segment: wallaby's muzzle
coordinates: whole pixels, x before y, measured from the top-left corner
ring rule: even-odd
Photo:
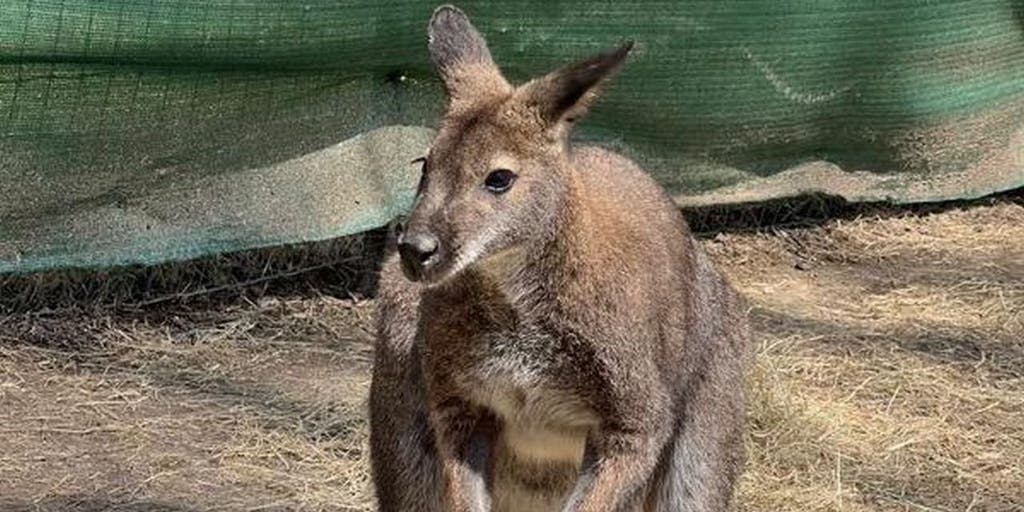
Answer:
[[[398,248],[404,272],[409,279],[415,281],[421,280],[428,269],[437,263],[439,244],[437,237],[432,234],[424,232],[405,232],[398,237]]]

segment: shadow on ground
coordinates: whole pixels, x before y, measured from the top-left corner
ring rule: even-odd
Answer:
[[[8,502],[0,498],[0,510],[7,512],[199,512],[200,509],[179,506],[158,501],[146,500],[134,500],[127,498],[120,500],[110,498],[84,495],[74,496],[59,496],[45,497],[37,501],[26,503]]]

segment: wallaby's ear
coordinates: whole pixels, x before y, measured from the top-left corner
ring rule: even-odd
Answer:
[[[499,94],[508,94],[512,89],[493,61],[485,40],[462,11],[452,5],[442,5],[435,10],[428,25],[428,47],[433,64],[443,83],[449,100],[449,110],[465,107],[477,101]]]
[[[527,101],[536,107],[544,121],[553,126],[562,121],[573,122],[585,113],[590,104],[597,98],[599,86],[607,78],[622,64],[633,46],[633,41],[627,41],[616,49],[559,69],[529,83],[524,86]]]

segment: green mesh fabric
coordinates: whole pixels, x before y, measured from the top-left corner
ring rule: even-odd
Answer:
[[[421,1],[271,0],[3,0],[0,4],[0,272],[157,262],[225,251],[342,236],[382,225],[409,205],[418,169],[407,164],[428,145],[442,99],[425,50],[425,24],[435,4]],[[641,162],[683,205],[746,203],[818,191],[857,201],[913,202],[973,197],[1024,185],[1024,0],[784,0],[627,2],[500,1],[460,3],[488,38],[493,53],[510,78],[518,81],[631,38],[639,48],[577,133],[577,139],[614,148]]]

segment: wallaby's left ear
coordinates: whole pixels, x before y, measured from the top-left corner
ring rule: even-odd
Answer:
[[[623,63],[633,46],[633,41],[627,41],[616,49],[554,71],[525,85],[523,89],[527,101],[538,109],[541,116],[547,123],[553,125],[561,121],[573,122],[584,114],[588,107],[597,98],[599,86]]]
[[[484,38],[472,24],[464,12],[451,5],[442,5],[435,10],[428,25],[428,47],[431,58],[445,88],[449,101],[449,112],[471,108],[473,104],[486,100],[491,97],[509,93],[512,89],[495,64]]]

